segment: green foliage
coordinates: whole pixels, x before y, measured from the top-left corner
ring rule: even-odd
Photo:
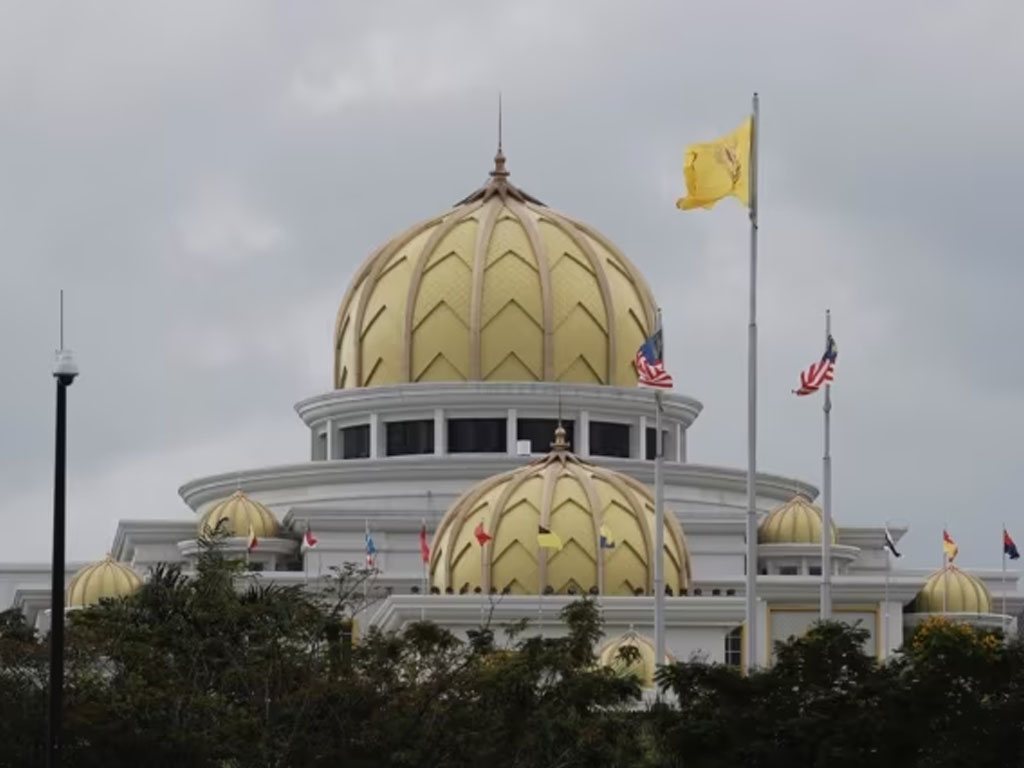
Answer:
[[[137,595],[68,614],[65,764],[74,768],[137,766],[257,767],[486,766],[491,768],[547,766],[716,767],[1004,766],[1024,763],[1024,647],[960,625],[935,620],[922,626],[893,660],[882,666],[863,652],[866,632],[837,623],[816,624],[805,636],[777,645],[774,666],[746,675],[723,665],[687,662],[662,667],[656,676],[662,696],[646,704],[636,681],[597,665],[595,651],[602,638],[601,612],[586,598],[563,610],[564,635],[555,639],[534,636],[524,620],[498,636],[488,622],[461,637],[430,622],[414,623],[398,633],[369,632],[352,644],[353,619],[372,593],[366,572],[353,566],[333,571],[329,589],[320,593],[266,584],[220,554],[216,530],[203,548],[195,575],[170,567],[156,569]],[[44,754],[47,648],[16,612],[0,613],[0,765],[40,765]],[[625,648],[622,667],[635,660],[636,650]]]

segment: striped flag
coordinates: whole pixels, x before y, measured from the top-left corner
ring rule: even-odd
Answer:
[[[318,539],[314,537],[309,527],[307,527],[305,531],[301,546],[301,550],[310,550],[316,548],[318,543]]]
[[[665,369],[663,359],[663,346],[661,329],[660,328],[636,351],[635,364],[639,385],[667,389],[673,387],[673,380],[671,376]]]
[[[837,346],[833,337],[829,335],[827,339],[825,352],[820,360],[812,364],[800,374],[800,389],[793,390],[794,394],[801,396],[810,395],[817,391],[823,386],[833,381],[835,365],[837,358]]]

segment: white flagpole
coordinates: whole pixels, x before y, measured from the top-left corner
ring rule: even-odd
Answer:
[[[655,518],[654,567],[653,581],[654,591],[654,610],[656,665],[665,663],[666,644],[665,637],[665,601],[664,578],[664,502],[663,457],[664,452],[662,420],[662,398],[660,390],[655,390],[655,404],[656,410],[655,427],[656,431],[655,450]],[[662,332],[660,308],[657,315],[657,332]],[[661,338],[662,358],[664,361],[664,334]]]
[[[884,597],[884,621],[882,635],[882,643],[883,659],[887,658],[889,654],[889,613],[890,609],[889,602],[889,592],[891,569],[892,553],[888,545],[888,537],[885,545],[886,563],[886,567]],[[885,525],[886,537],[890,535],[888,531],[888,525],[887,521]]]
[[[752,102],[752,122],[749,177],[750,257],[750,279],[748,345],[748,421],[747,516],[746,535],[747,543],[746,570],[746,657],[748,670],[757,666],[756,578],[758,565],[757,558],[757,515],[755,493],[756,453],[757,345],[756,301],[757,234],[758,228],[757,169],[757,147],[759,128],[759,99],[755,92]]]
[[[1005,540],[1006,530],[1004,521],[1002,528],[1003,534],[1003,543],[1001,589],[1002,594],[1001,599],[1001,612],[1003,616],[1004,632],[1005,634],[1006,618],[1006,575],[1007,555],[1005,551]]]
[[[831,586],[831,537],[832,525],[831,502],[831,466],[830,443],[830,417],[831,409],[830,384],[826,383],[823,408],[824,422],[823,488],[822,570],[822,577],[820,591],[820,620],[825,621],[831,619],[832,609]],[[826,350],[830,338],[831,322],[830,311],[826,310]]]
[[[947,524],[944,521],[943,536],[943,614],[947,614],[948,574],[948,566],[950,561],[946,553],[945,540],[945,536],[948,530]]]

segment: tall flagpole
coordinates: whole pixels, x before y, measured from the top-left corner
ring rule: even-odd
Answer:
[[[887,659],[889,652],[888,644],[889,642],[889,588],[890,582],[892,553],[888,546],[888,538],[885,546],[886,560],[886,567],[884,597],[884,622],[882,630],[882,647],[883,659]],[[888,522],[886,521],[885,526],[886,534],[888,537]]]
[[[1005,632],[1006,620],[1006,569],[1007,557],[1005,545],[1006,528],[1004,522],[1002,527],[1003,535],[1003,548],[1002,560],[1001,607],[1001,612],[1003,616],[1004,633]]]
[[[655,404],[656,410],[655,427],[656,431],[655,448],[655,528],[653,585],[654,589],[654,619],[656,664],[664,664],[666,659],[665,624],[664,551],[664,502],[663,459],[662,396],[660,390],[655,390]],[[657,318],[658,332],[662,332],[661,313],[659,308]],[[661,345],[664,351],[664,338],[662,334]]]
[[[826,383],[823,408],[824,420],[823,488],[822,570],[822,577],[820,591],[820,620],[825,621],[831,619],[832,609],[831,584],[832,577],[831,562],[831,539],[832,525],[831,502],[831,466],[830,441],[831,385]],[[831,334],[831,320],[830,311],[826,309],[826,348]]]
[[[759,129],[759,100],[756,92],[752,101],[749,191],[750,243],[750,276],[748,343],[748,429],[747,516],[746,535],[747,545],[746,568],[746,609],[745,613],[746,629],[746,656],[748,669],[757,667],[757,627],[756,604],[757,550],[757,515],[755,495],[756,452],[757,335],[756,312],[756,287],[758,208],[757,183],[757,148]]]

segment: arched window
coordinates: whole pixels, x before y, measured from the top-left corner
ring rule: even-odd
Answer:
[[[730,631],[725,637],[724,644],[724,661],[727,666],[739,667],[742,666],[742,625]]]

